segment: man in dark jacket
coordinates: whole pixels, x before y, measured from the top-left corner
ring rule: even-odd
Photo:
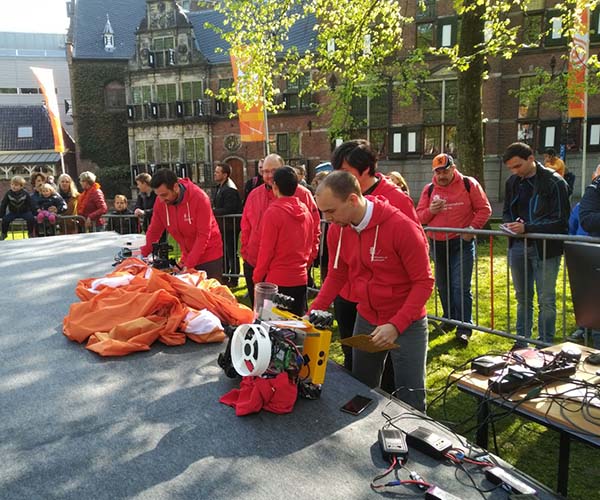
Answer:
[[[141,221],[143,231],[146,231],[151,221],[156,195],[150,186],[151,180],[150,174],[146,173],[140,173],[135,179],[137,187],[139,191],[134,209],[134,213]]]
[[[586,189],[580,203],[579,212],[579,221],[582,228],[591,236],[600,237],[600,165],[598,165],[594,174],[592,182]]]
[[[228,164],[218,162],[215,168],[214,175],[214,179],[217,183],[217,187],[213,199],[213,212],[217,219],[223,240],[224,256],[224,274],[236,275],[228,278],[224,277],[225,283],[235,287],[238,285],[238,275],[240,271],[239,260],[237,252],[239,232],[240,232],[239,218],[235,217],[225,217],[229,215],[241,214],[242,210],[242,203],[240,195],[234,182],[230,179],[231,173],[231,168]]]
[[[568,222],[570,211],[567,185],[563,178],[554,171],[545,167],[535,160],[532,149],[526,144],[517,142],[510,145],[503,155],[503,161],[513,174],[507,179],[503,215],[503,229],[512,234],[522,235],[529,233],[568,234]],[[531,339],[533,319],[533,300],[534,282],[537,290],[539,311],[538,320],[539,340],[550,343],[554,340],[556,317],[556,281],[563,248],[562,241],[542,240],[528,240],[512,238],[509,241],[509,261],[517,302],[517,334]],[[525,347],[526,343],[518,340],[515,347]]]

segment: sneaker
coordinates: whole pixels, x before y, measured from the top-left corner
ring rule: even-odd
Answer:
[[[456,336],[456,338],[461,345],[463,346],[467,346],[469,342],[469,335],[468,335],[465,333],[457,333]]]

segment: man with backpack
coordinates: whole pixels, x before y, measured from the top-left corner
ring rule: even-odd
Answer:
[[[433,158],[432,167],[434,173],[432,182],[424,187],[417,206],[417,214],[421,223],[430,227],[443,227],[477,229],[483,228],[492,213],[490,203],[483,189],[476,179],[464,176],[458,171],[451,155],[443,153]],[[473,234],[460,233],[430,232],[431,245],[430,252],[435,265],[435,279],[443,311],[443,317],[468,324],[472,322],[472,305],[471,282],[475,248]],[[471,329],[465,326],[459,326],[456,331],[456,336],[459,341],[466,345],[471,334]],[[443,328],[447,331],[454,331],[455,325],[445,324]]]

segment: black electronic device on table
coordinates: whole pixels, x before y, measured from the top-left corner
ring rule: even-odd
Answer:
[[[350,400],[341,407],[340,410],[345,412],[356,416],[363,412],[373,401],[373,399],[360,395],[356,395]]]
[[[406,440],[408,445],[436,459],[442,459],[444,456],[453,446],[450,440],[445,437],[441,436],[426,428],[422,427],[418,427],[415,429],[407,433]]]

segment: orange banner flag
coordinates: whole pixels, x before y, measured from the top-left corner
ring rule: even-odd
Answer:
[[[265,124],[264,107],[260,99],[261,98],[257,98],[255,103],[250,104],[238,101],[238,109],[241,139],[242,142],[260,142],[265,141],[266,137],[265,132]],[[230,55],[234,79],[236,85],[240,85],[240,78],[244,73],[244,59],[235,55],[233,50]]]
[[[34,67],[30,67],[40,85],[46,101],[46,107],[49,114],[54,140],[55,148],[56,152],[64,153],[65,149],[61,122],[60,119],[59,110],[52,69]]]
[[[585,88],[586,80],[586,67],[589,51],[589,9],[584,7],[581,12],[581,21],[579,27],[573,38],[573,46],[569,55],[568,78],[568,91],[569,95],[568,110],[568,114],[569,118],[583,118],[585,114],[587,89]]]

